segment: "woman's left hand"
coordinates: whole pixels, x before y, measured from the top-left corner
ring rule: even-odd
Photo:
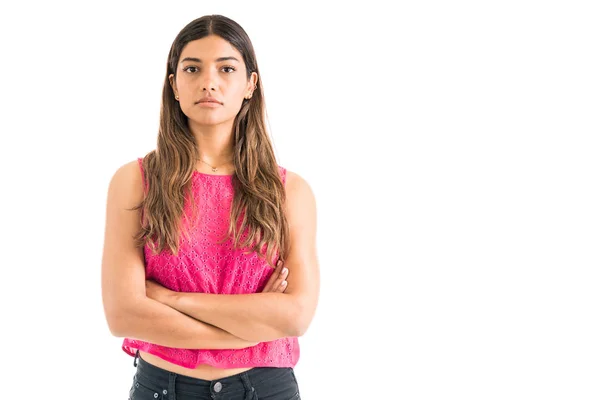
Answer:
[[[146,279],[146,296],[162,303],[167,304],[169,300],[175,292],[167,288],[154,281]]]

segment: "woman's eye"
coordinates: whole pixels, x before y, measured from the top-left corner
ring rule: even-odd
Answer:
[[[183,70],[187,72],[193,73],[198,71],[198,68],[194,66],[187,66],[189,67],[185,67]],[[235,68],[230,66],[225,66],[221,69],[226,70],[231,70],[229,71],[225,71],[228,73],[235,71]],[[192,69],[194,70],[189,70]]]

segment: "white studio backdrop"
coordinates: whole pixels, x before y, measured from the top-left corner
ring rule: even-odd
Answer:
[[[41,2],[0,5],[2,100],[2,267],[3,395],[13,399],[125,399],[134,373],[133,360],[120,349],[122,339],[110,336],[102,310],[100,279],[106,195],[109,180],[118,167],[147,153],[155,147],[162,85],[168,50],[179,29],[204,14],[224,14],[242,25],[254,43],[265,91],[269,123],[279,164],[304,176],[317,196],[318,242],[322,284],[319,308],[308,333],[300,338],[301,354],[296,370],[303,400],[346,399],[596,399],[600,396],[598,260],[599,218],[599,13],[593,2],[572,1],[344,2],[160,2]]]

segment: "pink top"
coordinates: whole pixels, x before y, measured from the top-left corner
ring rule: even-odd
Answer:
[[[190,230],[190,242],[182,237],[178,256],[172,255],[168,249],[154,256],[147,244],[144,249],[146,278],[151,279],[172,290],[183,292],[197,292],[217,294],[241,294],[261,292],[273,271],[271,267],[255,253],[244,255],[242,250],[233,250],[231,239],[221,245],[217,243],[222,234],[227,232],[230,218],[229,214],[233,196],[232,175],[210,175],[194,171],[191,184],[194,196],[198,204],[198,221]],[[297,337],[288,337],[268,342],[262,342],[255,346],[243,349],[223,350],[186,349],[168,347],[143,341],[125,338],[121,347],[130,356],[135,356],[135,349],[150,353],[170,362],[191,369],[201,364],[208,364],[219,368],[268,367],[294,367],[299,359],[299,346]],[[192,211],[189,202],[184,203],[184,212],[189,215]],[[286,169],[279,167],[282,180],[285,185]],[[137,158],[143,175],[142,158]]]

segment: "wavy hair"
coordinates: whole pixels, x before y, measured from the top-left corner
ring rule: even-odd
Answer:
[[[143,159],[145,194],[144,199],[135,209],[141,209],[141,229],[134,238],[138,247],[148,244],[155,254],[169,248],[174,255],[179,252],[180,236],[182,229],[182,218],[186,199],[192,200],[191,180],[198,156],[196,139],[188,128],[187,118],[174,98],[174,93],[168,78],[171,73],[177,75],[177,64],[183,49],[188,42],[214,34],[227,41],[241,53],[245,64],[248,80],[255,71],[259,77],[251,99],[245,99],[234,121],[232,132],[234,140],[233,159],[235,170],[232,180],[234,190],[228,231],[221,243],[231,238],[235,247],[249,248],[265,258],[272,268],[275,251],[279,251],[279,258],[284,259],[288,251],[289,241],[288,224],[284,213],[285,191],[270,139],[266,127],[266,110],[260,75],[253,46],[247,34],[239,24],[229,18],[219,15],[206,15],[191,22],[178,33],[170,49],[163,88],[159,129],[156,149],[148,153]]]

